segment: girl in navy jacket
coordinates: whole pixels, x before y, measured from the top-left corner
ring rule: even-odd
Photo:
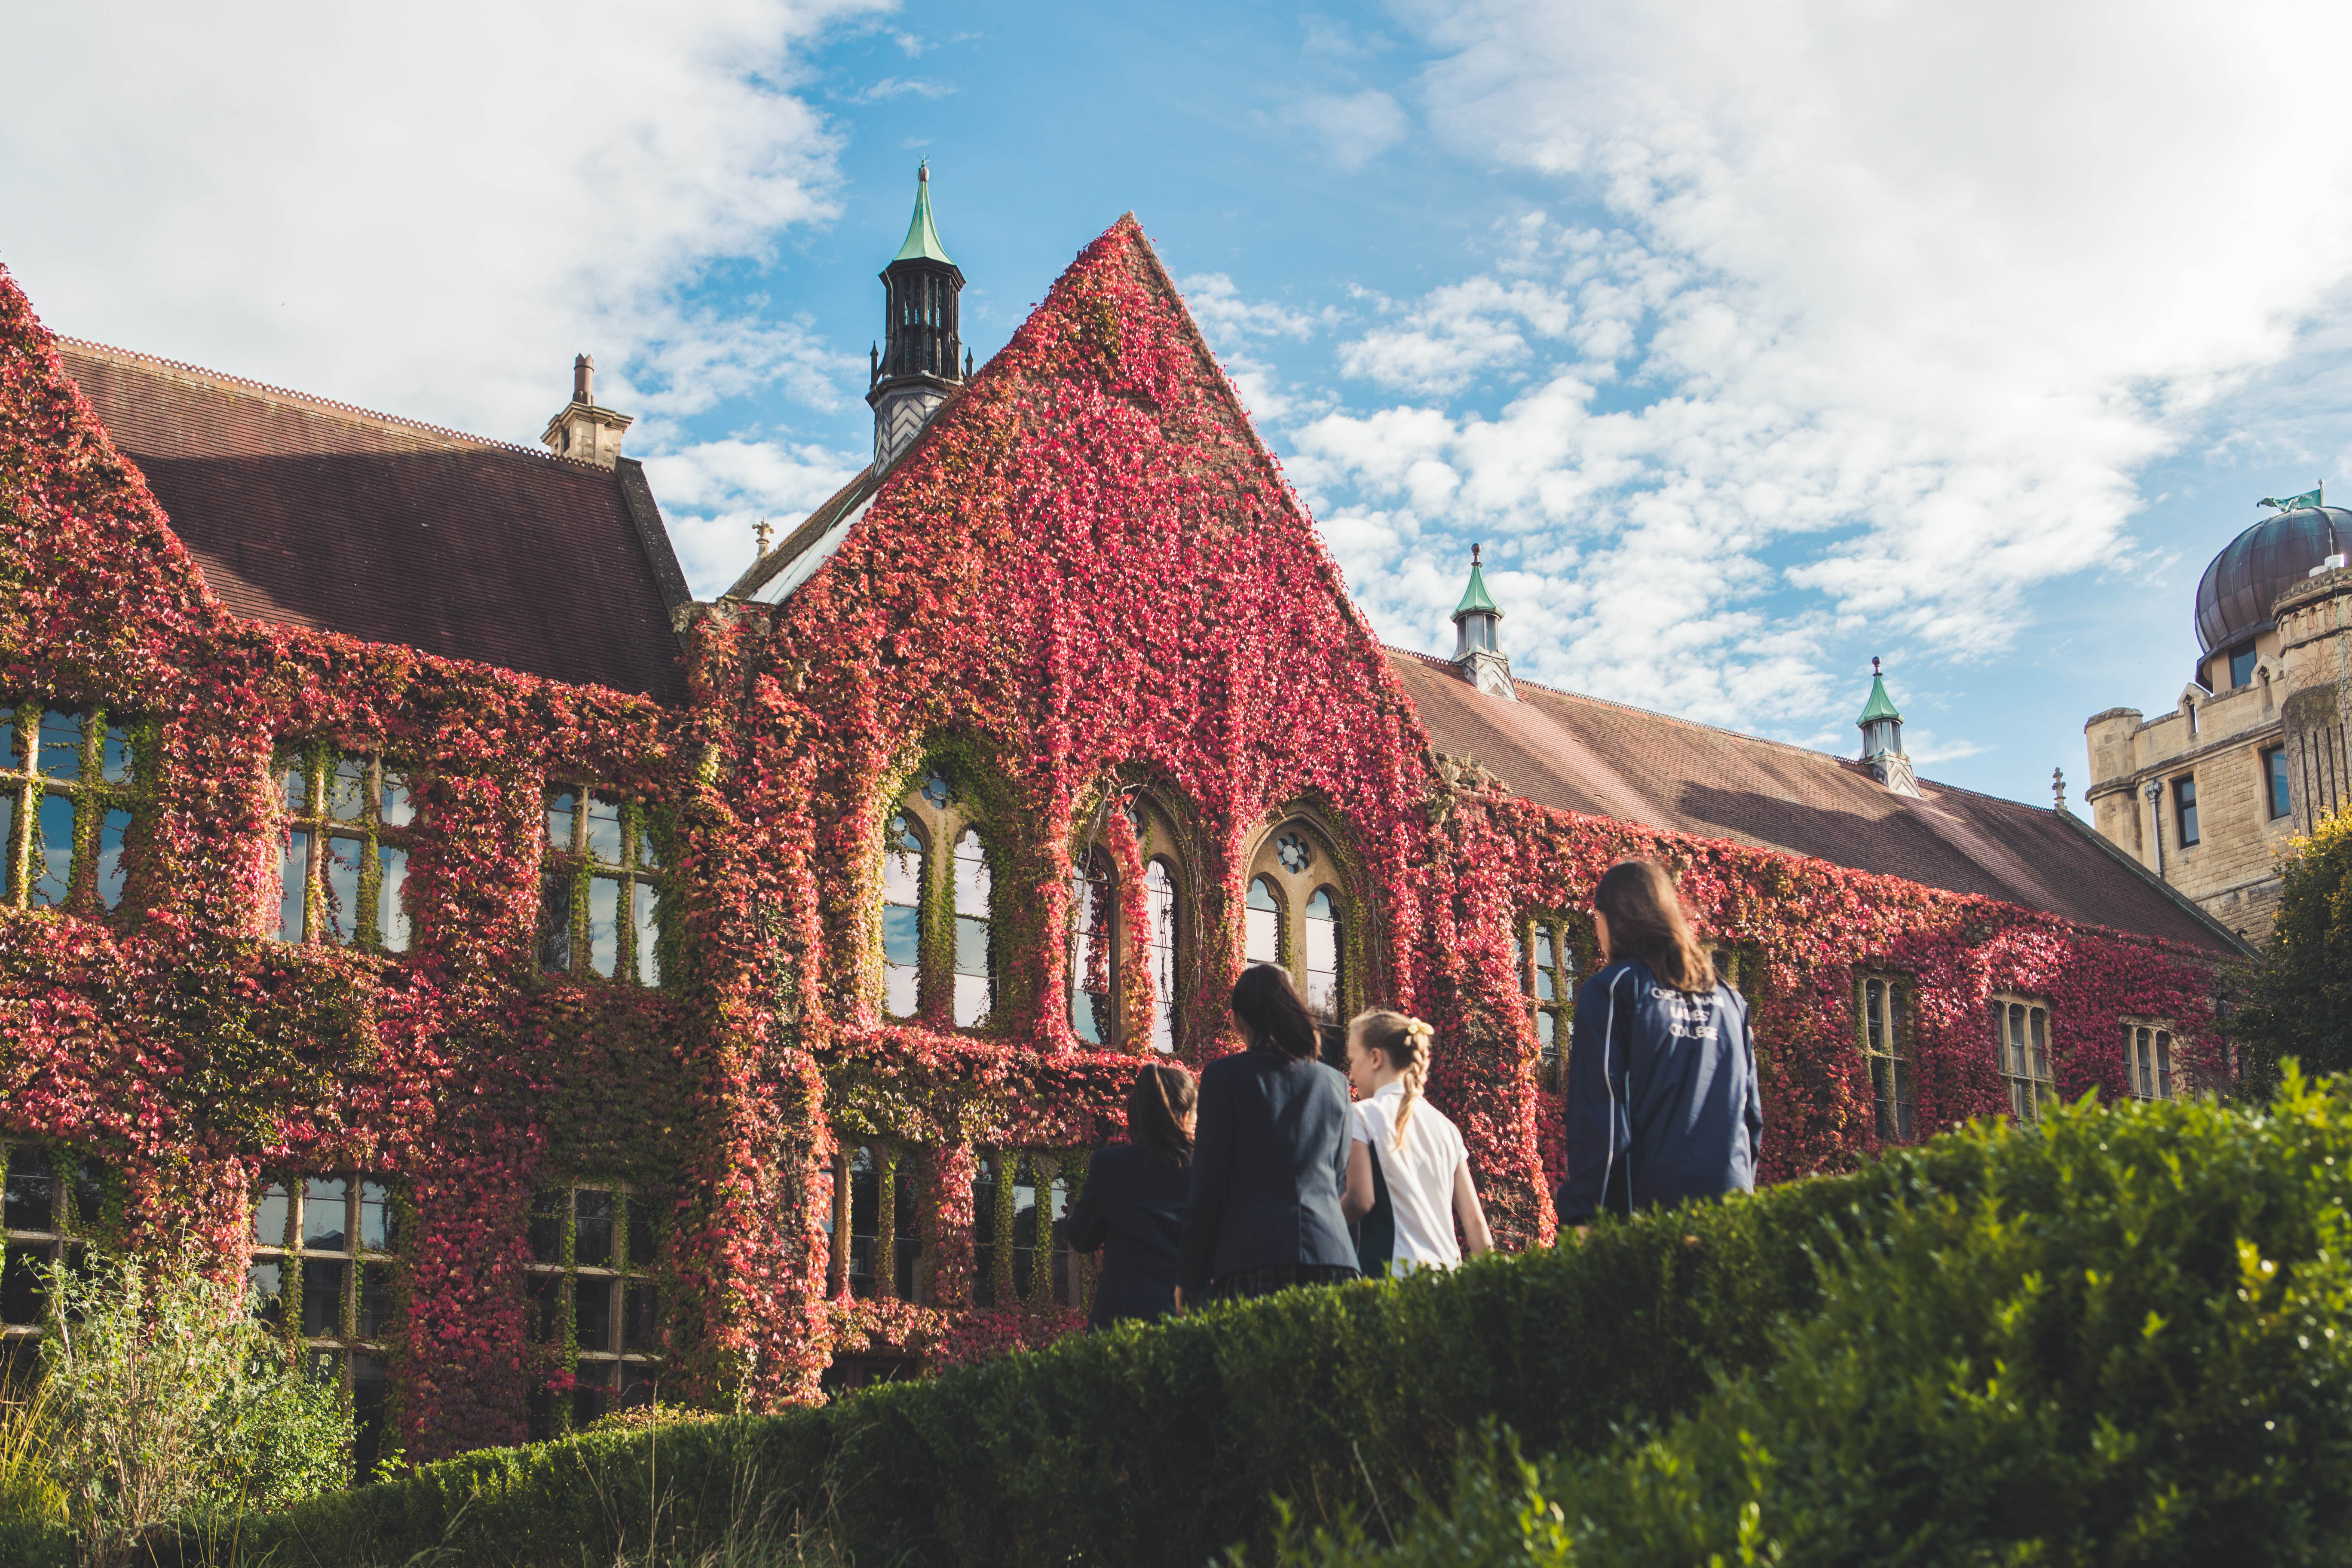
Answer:
[[[1089,1327],[1099,1331],[1124,1318],[1151,1321],[1168,1313],[1174,1305],[1183,1218],[1191,1181],[1196,1092],[1192,1077],[1179,1065],[1155,1062],[1139,1070],[1126,1097],[1128,1142],[1110,1144],[1093,1154],[1083,1190],[1068,1214],[1066,1235],[1074,1251],[1106,1251],[1094,1295]]]
[[[1594,891],[1594,921],[1605,966],[1581,987],[1576,1002],[1566,1097],[1566,1177],[1555,1197],[1560,1226],[1583,1228],[1601,1211],[1623,1215],[1690,1198],[1752,1191],[1763,1125],[1753,1040],[1745,1001],[1715,979],[1711,963],[1696,940],[1671,879],[1652,862],[1623,861],[1610,868]]]

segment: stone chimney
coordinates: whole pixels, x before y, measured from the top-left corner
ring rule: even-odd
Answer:
[[[551,418],[541,439],[556,455],[610,469],[619,457],[624,434],[634,418],[595,405],[593,393],[593,357],[583,353],[574,358],[572,399]]]

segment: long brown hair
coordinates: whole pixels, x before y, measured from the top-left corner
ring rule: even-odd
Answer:
[[[1170,1063],[1148,1064],[1138,1071],[1126,1096],[1127,1126],[1130,1142],[1155,1163],[1183,1167],[1191,1163],[1194,1140],[1184,1125],[1184,1118],[1196,1105],[1197,1091],[1193,1077],[1183,1067]]]
[[[1265,1049],[1292,1059],[1311,1059],[1318,1053],[1319,1037],[1315,1019],[1299,995],[1288,970],[1277,964],[1257,963],[1244,969],[1233,988],[1231,1008],[1250,1049]]]
[[[1400,1151],[1415,1105],[1423,1096],[1430,1066],[1433,1029],[1425,1022],[1389,1009],[1371,1009],[1356,1016],[1349,1028],[1355,1041],[1362,1049],[1381,1051],[1390,1065],[1400,1070],[1402,1093],[1391,1131],[1391,1145]]]
[[[1660,866],[1646,860],[1625,860],[1610,867],[1594,890],[1593,906],[1608,921],[1611,961],[1637,957],[1648,966],[1658,984],[1687,993],[1710,993],[1716,984],[1712,963],[1697,941],[1672,879]]]

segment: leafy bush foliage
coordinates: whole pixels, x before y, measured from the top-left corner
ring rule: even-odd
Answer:
[[[2352,1197],[2352,1095],[2304,1083],[2290,1064],[2268,1117],[2201,1103],[2063,1111],[2042,1136],[1980,1138],[1994,1160],[1970,1198],[1938,1193],[1828,1248],[1820,1309],[1778,1324],[1768,1358],[1732,1375],[1694,1409],[1595,1453],[1535,1464],[1491,1436],[1470,1446],[1444,1505],[1414,1521],[1393,1550],[1371,1551],[1378,1519],[1290,1534],[1278,1556],[1285,1568],[1334,1564],[1762,1563],[2298,1563],[2344,1560],[2352,1550],[2352,1286],[2345,1204]]]
[[[130,1559],[142,1532],[171,1521],[212,1521],[288,1504],[341,1486],[347,1476],[353,1426],[335,1386],[310,1380],[248,1311],[242,1282],[205,1273],[198,1251],[185,1247],[154,1266],[125,1258],[104,1260],[84,1272],[62,1264],[48,1271],[53,1331],[42,1342],[49,1470],[89,1562],[101,1565]]]
[[[2321,819],[2309,837],[2294,840],[2294,854],[2282,865],[2284,889],[2271,943],[2252,976],[2250,1001],[2239,1022],[2245,1081],[2258,1092],[2268,1092],[2279,1080],[2282,1062],[2293,1057],[2313,1074],[2352,1069],[2352,811]]]

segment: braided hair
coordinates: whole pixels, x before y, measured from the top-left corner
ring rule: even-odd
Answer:
[[[1433,1029],[1423,1020],[1387,1009],[1371,1009],[1359,1016],[1351,1024],[1351,1033],[1366,1050],[1378,1050],[1401,1071],[1402,1096],[1391,1129],[1392,1148],[1401,1150],[1414,1106],[1423,1097],[1431,1061]]]

